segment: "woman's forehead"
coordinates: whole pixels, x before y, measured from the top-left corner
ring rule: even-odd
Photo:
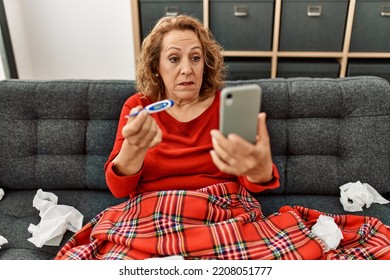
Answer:
[[[189,46],[196,47],[200,47],[202,46],[200,41],[198,37],[194,31],[188,30],[173,30],[171,31],[166,33],[164,36],[162,43],[162,50],[166,50],[172,48],[181,48],[185,46],[187,47]]]

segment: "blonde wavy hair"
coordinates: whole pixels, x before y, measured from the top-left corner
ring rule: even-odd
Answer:
[[[203,48],[205,61],[203,78],[203,82],[200,91],[200,99],[204,99],[216,93],[214,92],[222,87],[226,74],[222,52],[222,47],[218,44],[209,30],[197,19],[188,15],[179,15],[174,17],[170,16],[161,18],[142,43],[141,53],[137,59],[136,66],[136,82],[137,90],[148,96],[153,101],[158,101],[166,98],[165,87],[163,81],[159,75],[157,75],[163,38],[165,34],[173,30],[190,30],[195,32],[199,39]]]

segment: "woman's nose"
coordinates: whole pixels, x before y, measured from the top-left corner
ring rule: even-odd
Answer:
[[[192,70],[191,64],[189,60],[184,60],[182,61],[181,74],[184,75],[191,75],[193,71]]]

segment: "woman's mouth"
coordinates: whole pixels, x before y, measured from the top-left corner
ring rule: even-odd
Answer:
[[[192,85],[195,83],[191,81],[187,81],[189,82],[182,82],[178,84],[181,86],[187,86]]]

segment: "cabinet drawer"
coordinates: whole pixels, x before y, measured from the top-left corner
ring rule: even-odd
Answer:
[[[274,1],[266,0],[249,0],[245,1],[217,0],[210,0],[210,28],[216,39],[223,47],[226,50],[232,50],[265,51],[271,50],[272,44],[273,25],[274,5]]]
[[[279,50],[284,51],[341,51],[343,47],[343,43],[348,6],[348,0],[315,1],[283,0],[282,2],[280,40]]]
[[[192,15],[203,21],[203,0],[139,0],[139,12],[141,32],[141,40],[143,40],[159,19],[164,16],[169,15],[185,14]]]
[[[287,78],[296,77],[327,78],[335,78],[339,77],[340,65],[336,59],[291,59],[285,58],[287,59],[279,59],[277,73],[277,77],[282,77]]]
[[[234,58],[230,57],[225,59],[225,63],[228,67],[228,71],[227,80],[247,80],[254,79],[271,78],[271,63],[270,59],[262,58]]]
[[[350,47],[350,51],[359,51],[366,52],[364,51],[381,52],[390,52],[390,1],[372,1],[364,0],[366,1],[357,0],[354,18]]]
[[[390,59],[350,59],[348,64],[347,71],[347,76],[377,76],[386,79],[390,82]]]

